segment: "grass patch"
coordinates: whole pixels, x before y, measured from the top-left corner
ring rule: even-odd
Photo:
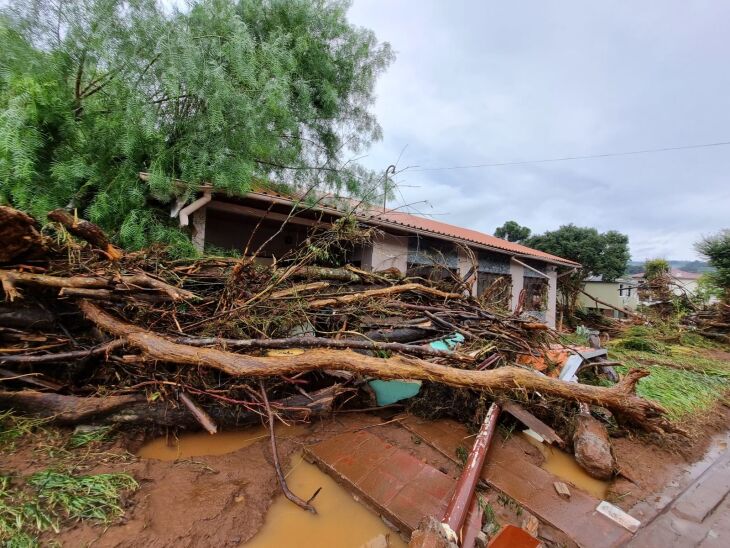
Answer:
[[[47,423],[49,419],[27,417],[15,415],[13,411],[2,411],[0,414],[0,450],[8,451],[14,449],[17,440],[26,435],[35,433],[40,429],[43,424]]]
[[[33,475],[28,482],[37,492],[38,499],[46,506],[52,508],[57,515],[72,519],[91,519],[106,523],[123,515],[124,511],[121,505],[121,491],[135,489],[139,486],[132,476],[122,473],[101,474],[76,476],[59,472],[47,470]]]
[[[101,442],[107,440],[112,428],[111,426],[82,430],[77,430],[73,433],[68,442],[68,447],[72,449],[80,448],[97,442]]]
[[[687,346],[675,344],[663,344],[661,353],[642,350],[633,350],[616,340],[611,346],[611,358],[622,362],[623,366],[616,368],[619,373],[624,374],[635,368],[644,368],[650,370],[650,376],[640,380],[637,386],[637,394],[660,403],[667,409],[669,419],[676,422],[687,420],[693,415],[701,414],[709,410],[727,397],[730,377],[730,362],[717,359],[707,354],[704,346]]]
[[[138,484],[130,475],[121,473],[76,476],[60,472],[48,470],[33,475],[28,478],[14,482],[8,477],[0,476],[0,544],[4,547],[30,547],[39,546],[36,536],[50,529],[57,533],[62,522],[66,520],[92,520],[106,524],[123,515],[122,496],[124,491],[137,489]]]

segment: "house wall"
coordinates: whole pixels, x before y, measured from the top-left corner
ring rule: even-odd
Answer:
[[[630,310],[635,310],[639,303],[637,290],[635,287],[631,289],[630,295],[626,295],[626,289],[624,289],[623,294],[619,296],[619,291],[621,282],[589,282],[585,284],[585,292],[599,299],[619,308],[624,308]],[[603,310],[609,308],[599,303],[584,294],[580,294],[578,300],[578,305],[583,308],[597,308]]]
[[[546,273],[549,277],[548,282],[548,305],[546,315],[546,322],[549,327],[555,328],[556,324],[557,304],[557,267],[553,266],[547,266]]]
[[[514,311],[519,302],[519,297],[524,285],[524,267],[512,260],[510,262],[510,273],[512,280],[512,294],[511,307]]]
[[[470,270],[474,266],[470,257],[462,248],[458,248],[458,263],[459,275],[463,278]],[[472,273],[471,277],[469,281],[470,283],[471,295],[476,296],[477,294],[477,270],[475,269]],[[476,257],[476,252],[474,252],[474,257]]]
[[[391,268],[395,268],[405,275],[407,268],[408,246],[408,237],[395,235],[387,233],[382,233],[382,235],[377,237],[370,246],[365,246],[362,251],[362,268],[373,271],[385,270]]]

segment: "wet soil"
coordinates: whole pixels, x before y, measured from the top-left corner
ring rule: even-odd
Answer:
[[[236,434],[225,434],[226,454],[213,454],[205,447],[213,438],[204,433],[193,437],[194,443],[178,444],[157,440],[157,458],[140,458],[129,454],[138,452],[145,442],[144,433],[118,435],[114,443],[79,451],[61,458],[37,439],[27,439],[0,461],[0,473],[24,476],[51,467],[71,467],[80,473],[129,472],[139,481],[140,487],[125,503],[127,511],[123,520],[108,527],[86,523],[68,524],[59,535],[50,534],[42,539],[66,546],[98,546],[105,547],[242,545],[255,537],[269,519],[278,518],[269,512],[279,491],[272,465],[268,441],[260,428],[244,444]],[[703,454],[712,435],[725,430],[730,422],[730,409],[722,407],[693,425],[691,442],[685,441],[680,452],[678,444],[657,443],[656,439],[645,436],[614,438],[612,444],[621,474],[610,486],[606,498],[628,510],[638,501],[648,499],[672,481],[674,475]],[[340,433],[366,428],[453,477],[459,476],[458,466],[399,426],[393,418],[373,415],[347,414],[296,428],[292,436],[280,431],[279,450],[282,463],[289,463],[305,444],[312,444]],[[493,508],[497,522],[521,525],[526,514],[489,490],[483,495]],[[541,465],[547,456],[523,437],[514,435],[498,442],[518,445],[525,459]],[[541,523],[540,535],[549,544],[569,544],[558,531]],[[69,431],[49,429],[57,437],[69,436]],[[307,484],[300,496],[309,497],[311,485]],[[165,451],[172,460],[159,460]]]

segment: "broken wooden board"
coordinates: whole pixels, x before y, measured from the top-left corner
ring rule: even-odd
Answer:
[[[501,403],[503,411],[507,412],[538,434],[546,441],[551,444],[555,444],[560,447],[564,447],[565,443],[559,435],[549,426],[536,417],[522,406],[515,402],[510,401],[506,401]]]
[[[595,510],[601,501],[578,489],[572,489],[570,501],[563,499],[556,492],[552,484],[559,479],[524,459],[523,453],[512,444],[503,444],[497,440],[490,447],[481,477],[490,486],[510,497],[539,518],[560,530],[574,540],[579,546],[597,548],[623,546],[632,536],[628,531]],[[449,420],[429,421],[405,414],[398,423],[456,463],[456,449],[460,446],[468,447],[474,442],[463,424]]]

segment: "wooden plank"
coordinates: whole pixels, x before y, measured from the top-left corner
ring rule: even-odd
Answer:
[[[565,443],[559,435],[549,426],[540,420],[518,403],[510,401],[502,402],[502,409],[509,413],[525,425],[537,433],[550,444],[555,444],[560,447],[564,447]]]

